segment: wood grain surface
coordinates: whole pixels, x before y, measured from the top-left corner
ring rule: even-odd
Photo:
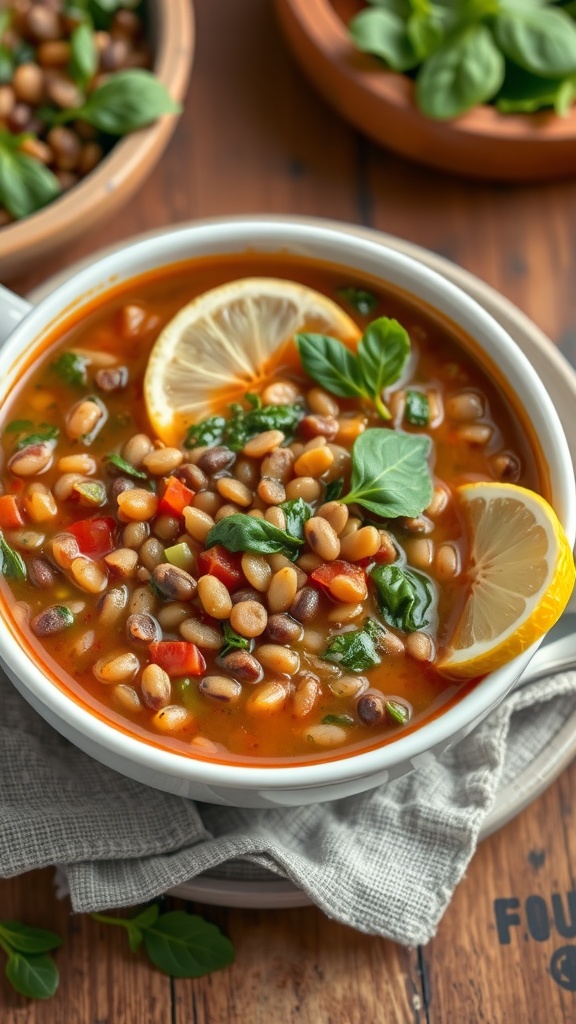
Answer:
[[[172,981],[150,967],[143,956],[129,954],[124,934],[71,913],[67,903],[55,900],[51,869],[0,882],[0,916],[54,929],[65,939],[56,956],[62,979],[58,994],[47,1003],[32,1003],[16,996],[0,978],[0,1024],[389,1024],[572,1024],[576,1019],[576,898],[573,866],[576,860],[575,764],[536,803],[479,848],[434,939],[424,949],[406,949],[333,923],[314,908],[272,912],[195,908],[222,927],[235,944],[236,962],[231,968],[197,981]],[[14,284],[22,294],[50,273],[106,245],[141,231],[188,219],[242,213],[296,213],[328,217],[380,228],[443,254],[488,281],[529,314],[576,364],[576,181],[521,187],[469,183],[403,162],[356,135],[311,90],[297,70],[277,30],[270,0],[195,0],[199,44],[185,112],[163,160],[138,195],[116,220]]]

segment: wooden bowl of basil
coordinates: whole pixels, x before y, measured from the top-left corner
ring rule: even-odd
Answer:
[[[326,99],[356,127],[382,145],[423,164],[475,178],[503,180],[534,180],[574,175],[576,165],[576,4],[563,0],[553,0],[546,6],[514,0],[502,2],[499,15],[484,15],[465,25],[451,24],[440,42],[437,35],[443,32],[442,17],[458,19],[458,5],[439,0],[432,6],[436,24],[426,14],[414,15],[415,5],[399,0],[275,0],[281,28],[303,70]],[[414,47],[429,55],[425,60],[415,55]],[[403,68],[402,72],[387,69],[390,63]]]
[[[0,227],[0,280],[7,281],[36,264],[47,255],[62,248],[96,224],[101,225],[138,189],[161,156],[177,123],[180,104],[186,91],[194,51],[194,18],[191,0],[148,0],[138,9],[144,12],[148,46],[152,53],[152,73],[136,70],[103,76],[103,87],[86,94],[86,121],[107,134],[111,148],[89,173],[69,189],[53,197],[41,194],[41,209],[29,213],[25,205],[36,197],[25,193],[46,191],[48,175],[35,174],[32,180],[23,166],[23,183],[18,181],[17,161],[10,160],[10,181],[5,174],[2,179],[3,190],[13,185],[16,220]],[[121,9],[124,5],[101,4],[104,12]],[[81,65],[87,47],[80,46],[75,56]],[[91,18],[88,22],[91,33],[98,30],[98,21]],[[63,111],[56,122],[66,125],[67,111]],[[10,141],[9,135],[4,131],[3,139]]]

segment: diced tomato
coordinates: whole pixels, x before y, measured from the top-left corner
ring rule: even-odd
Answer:
[[[369,565],[376,564],[389,564],[394,561],[397,557],[395,553],[391,552],[389,548],[381,547],[374,555],[360,559],[356,564],[366,569]]]
[[[76,538],[81,553],[100,557],[110,552],[115,546],[114,536],[115,522],[111,517],[95,517],[95,518],[77,521],[66,527],[66,532],[70,533]]]
[[[0,496],[0,528],[8,530],[19,528],[25,523],[14,495],[9,494]]]
[[[198,554],[197,563],[198,575],[210,574],[216,576],[227,588],[232,593],[246,582],[241,566],[241,553],[231,552],[221,545],[216,545]]]
[[[336,560],[319,565],[311,574],[310,578],[315,584],[326,591],[330,591],[330,585],[335,578],[339,576],[345,576],[365,583],[366,577],[364,568],[360,565],[356,563],[355,564],[342,560]]]
[[[149,651],[152,662],[160,666],[171,677],[177,677],[189,675],[199,676],[204,672],[206,665],[204,657],[194,643],[183,641],[159,641],[149,644]]]
[[[178,517],[182,515],[184,508],[190,504],[195,492],[189,489],[184,483],[174,476],[170,476],[167,480],[158,505],[158,513]]]

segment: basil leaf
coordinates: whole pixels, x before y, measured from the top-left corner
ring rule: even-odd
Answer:
[[[38,161],[23,153],[11,150],[2,142],[0,149],[0,201],[15,218],[22,218],[36,211],[57,197],[61,190],[58,180],[54,174]]]
[[[76,353],[69,351],[61,354],[56,361],[52,363],[52,368],[57,375],[66,382],[75,385],[85,386],[87,383],[87,360]]]
[[[14,62],[12,54],[9,48],[4,45],[0,45],[0,84],[9,84],[11,83],[14,71]]]
[[[412,425],[419,426],[426,426],[429,422],[429,403],[428,396],[423,392],[412,390],[406,391],[406,400],[404,414],[405,420]]]
[[[430,502],[433,489],[428,463],[431,441],[427,437],[379,428],[372,428],[359,435],[352,448],[352,475],[350,492],[340,500],[347,504],[357,503],[383,518],[402,516],[414,517],[419,515]]]
[[[286,532],[298,540],[302,540],[304,536],[304,526],[312,514],[310,506],[301,498],[284,501],[278,506],[284,513],[286,520]]]
[[[360,288],[353,286],[345,286],[337,289],[337,294],[361,315],[366,316],[370,315],[378,304],[378,297],[366,289]]]
[[[344,480],[340,477],[339,479],[329,482],[326,487],[324,498],[325,503],[339,499],[342,493],[344,485]]]
[[[397,724],[403,725],[410,721],[412,714],[411,709],[406,705],[398,701],[392,699],[385,702],[385,709],[392,721]]]
[[[235,552],[244,551],[267,554],[281,553],[293,558],[303,541],[290,535],[267,521],[241,513],[238,513],[220,520],[210,531],[206,539],[205,547],[209,548],[217,544],[223,545],[227,550]]]
[[[333,724],[346,727],[356,724],[354,720],[350,715],[342,714],[327,714],[321,720],[322,724]]]
[[[384,419],[390,419],[390,413],[382,401],[382,391],[400,378],[409,357],[410,349],[410,341],[406,330],[394,319],[381,317],[370,324],[364,333],[358,347],[357,357],[361,373],[368,391],[373,398],[379,413]]]
[[[383,632],[382,626],[373,619],[369,619],[361,629],[340,634],[332,638],[322,657],[324,659],[342,666],[352,671],[360,672],[380,664],[381,659],[378,650],[378,644]]]
[[[12,548],[5,539],[0,530],[0,574],[8,578],[21,582],[26,580],[27,576],[27,572],[25,563],[19,553]]]
[[[369,397],[356,357],[342,342],[330,336],[313,333],[301,333],[295,335],[295,340],[303,367],[306,373],[327,390],[341,397]]]
[[[434,613],[434,605],[436,593],[432,580],[423,574],[405,567],[381,564],[371,568],[370,575],[376,588],[378,602],[382,616],[390,626],[408,632],[424,629],[431,624]]]
[[[95,74],[98,66],[98,54],[95,43],[94,32],[91,25],[84,21],[73,29],[70,39],[71,53],[68,69],[70,75],[73,80],[81,89],[85,89]]]
[[[58,987],[59,981],[59,974],[56,965],[51,957],[47,954],[41,954],[27,957],[15,952],[9,956],[5,969],[6,977],[15,990],[21,994],[30,998],[47,999],[54,995]]]
[[[408,19],[406,27],[407,35],[419,62],[423,60],[438,48],[445,36],[445,28],[443,22],[436,9],[427,4],[427,10],[415,10]]]
[[[47,952],[58,947],[63,943],[61,937],[55,933],[42,929],[35,928],[13,920],[2,920],[0,924],[0,936],[14,951],[33,954]]]
[[[136,478],[145,479],[147,478],[147,474],[143,471],[139,470],[133,466],[116,453],[111,453],[105,456],[105,461],[119,470],[124,475]]]
[[[224,430],[226,426],[226,420],[221,416],[212,416],[189,428],[184,443],[184,447],[190,449],[201,446],[211,446],[220,444],[222,442]]]
[[[468,26],[452,36],[422,64],[416,80],[416,100],[421,111],[429,117],[442,120],[457,117],[473,107],[490,99],[497,93],[503,82],[505,70],[504,58],[498,49],[490,31],[485,25],[477,24]]]
[[[19,439],[15,447],[16,452],[30,445],[54,441],[58,438],[60,432],[58,427],[48,424],[41,424],[39,428],[33,433]]]
[[[576,27],[570,17],[561,10],[548,8],[544,9],[532,8],[500,13],[495,20],[494,30],[497,42],[504,54],[521,67],[539,76],[561,78],[576,71]]]
[[[4,433],[21,433],[26,430],[32,429],[34,425],[31,420],[16,420],[10,422],[4,429]]]
[[[396,71],[405,71],[414,67],[418,62],[418,55],[408,34],[406,22],[398,15],[387,9],[379,7],[375,9],[364,9],[349,22],[349,32],[354,43],[359,50],[378,57],[385,62],[388,67]]]
[[[266,430],[275,429],[282,431],[288,438],[292,436],[298,423],[304,414],[303,407],[297,404],[258,407],[246,410],[239,404],[234,404],[231,408],[231,418],[226,422],[222,440],[232,451],[240,451],[251,437]]]
[[[130,69],[117,73],[92,92],[84,105],[66,113],[66,120],[76,119],[80,118],[107,134],[122,136],[153,122],[162,115],[181,112],[181,106],[172,100],[163,84],[150,72],[139,69]]]
[[[221,969],[233,962],[234,953],[232,944],[220,931],[216,926],[207,922],[201,916],[189,914],[184,911],[174,911],[160,915],[155,923],[144,931],[144,942],[147,953],[152,962],[162,971],[174,977],[200,977],[214,970]]]
[[[222,657],[234,650],[251,650],[251,641],[237,633],[226,620],[222,624],[224,636],[224,644],[218,654]]]

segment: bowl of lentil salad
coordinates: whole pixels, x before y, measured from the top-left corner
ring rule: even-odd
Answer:
[[[108,217],[135,192],[161,156],[176,125],[179,103],[184,97],[193,56],[194,38],[193,6],[186,0],[175,0],[169,4],[147,0],[136,3],[120,0],[112,5],[86,0],[71,6],[60,0],[43,3],[32,0],[17,0],[0,11],[0,150],[4,168],[0,190],[0,274],[6,282],[51,251],[57,250]],[[86,117],[76,116],[75,111],[86,111]]]
[[[285,803],[305,803],[355,793],[411,769],[420,754],[440,751],[471,728],[503,696],[528,660],[526,654],[471,686],[459,691],[458,699],[448,699],[441,710],[413,727],[388,730],[385,741],[332,751],[322,746],[323,733],[319,732],[320,741],[312,759],[301,748],[291,750],[283,757],[232,757],[227,765],[223,747],[214,751],[212,739],[196,729],[193,737],[166,742],[159,730],[151,742],[135,729],[123,727],[121,717],[103,713],[102,707],[78,700],[78,695],[61,688],[52,654],[48,660],[43,656],[39,665],[14,638],[15,623],[4,607],[3,615],[8,626],[8,649],[3,659],[10,675],[39,712],[84,749],[126,774],[162,788],[213,801],[262,806]],[[179,678],[195,679],[194,687],[201,694],[201,698],[220,721],[229,717],[230,704],[236,694],[228,693],[231,678],[240,684],[247,702],[260,695],[271,682],[295,678],[295,665],[278,665],[279,647],[284,658],[302,657],[301,628],[307,629],[305,605],[310,601],[321,603],[320,620],[310,617],[316,633],[320,633],[324,620],[337,605],[352,606],[361,602],[350,599],[349,591],[343,597],[339,590],[338,600],[325,592],[334,579],[341,578],[337,586],[353,587],[360,574],[330,573],[331,579],[315,579],[321,564],[313,566],[311,556],[319,557],[311,537],[319,523],[313,521],[323,518],[338,538],[343,531],[325,515],[334,512],[341,517],[343,514],[340,504],[334,497],[332,509],[321,507],[331,505],[324,491],[319,495],[294,493],[316,479],[307,464],[300,467],[302,473],[293,473],[283,486],[287,494],[285,500],[291,503],[290,510],[293,516],[286,529],[279,532],[298,538],[298,502],[312,505],[313,511],[322,511],[324,515],[307,517],[303,530],[311,544],[298,561],[309,556],[310,565],[303,568],[278,550],[266,556],[268,569],[264,568],[262,556],[247,557],[245,551],[235,559],[228,559],[228,564],[218,565],[218,557],[197,576],[196,583],[204,579],[193,600],[200,600],[207,615],[189,615],[179,624],[167,620],[172,613],[180,615],[179,603],[186,605],[187,596],[181,588],[189,586],[188,569],[177,563],[181,551],[155,563],[157,552],[149,551],[151,568],[139,565],[153,577],[156,588],[163,594],[163,608],[150,610],[133,607],[129,615],[137,615],[129,624],[123,620],[122,629],[134,626],[133,646],[123,653],[139,659],[142,643],[162,645],[176,642],[176,647],[156,648],[160,656],[152,659],[144,683],[140,682],[140,696],[150,689],[151,710],[160,693],[151,694],[155,687],[166,685],[166,677],[156,670],[159,668],[172,680],[176,679],[174,672],[180,673]],[[156,268],[187,258],[204,258],[193,291],[204,294],[210,291],[210,285],[219,284],[226,278],[233,280],[241,267],[260,274],[264,269],[286,275],[286,260],[291,252],[293,261],[289,267],[292,278],[303,274],[306,280],[328,291],[326,278],[317,273],[315,277],[309,266],[299,270],[299,260],[327,261],[338,268],[334,271],[333,283],[338,282],[368,285],[383,279],[388,287],[407,289],[419,302],[427,302],[473,333],[478,345],[496,355],[510,379],[515,379],[514,395],[522,395],[521,407],[534,407],[533,424],[546,468],[544,476],[549,475],[549,494],[569,535],[573,531],[573,500],[572,475],[561,432],[545,393],[505,335],[498,330],[494,334],[494,323],[472,303],[466,300],[456,290],[446,286],[446,281],[423,272],[423,268],[371,243],[345,238],[338,232],[304,224],[252,220],[228,224],[212,224],[179,230],[155,238],[153,254],[144,240],[82,272],[76,280],[64,286],[45,303],[29,314],[25,323],[16,332],[2,355],[9,381],[7,387],[21,375],[23,362],[29,361],[30,354],[25,355],[30,339],[39,337],[45,325],[75,296],[79,312],[84,303],[82,296],[95,287],[104,295],[111,274],[120,275],[120,279],[133,277]],[[206,545],[206,529],[228,530],[235,525],[229,509],[225,514],[217,515],[226,503],[238,510],[250,508],[241,502],[244,500],[243,488],[254,491],[254,483],[230,472],[230,453],[238,443],[228,436],[227,442],[188,448],[189,456],[171,467],[159,463],[166,459],[177,459],[173,446],[162,443],[143,452],[132,451],[132,447],[144,444],[140,432],[125,437],[117,455],[135,468],[142,458],[140,471],[159,482],[173,477],[189,490],[205,497],[191,506],[186,515],[186,533],[193,546],[198,544],[198,553],[214,559],[218,543]],[[351,707],[344,707],[347,695],[341,690],[350,684],[350,676],[357,684],[360,678],[360,691],[355,689],[354,707],[358,708],[363,698],[365,717],[378,714],[378,696],[363,679],[364,672],[349,671],[342,665],[342,651],[326,667],[338,668],[332,682],[336,693],[327,685],[337,700],[332,709],[323,707],[322,719],[314,724],[323,728],[323,732],[346,729],[346,717]],[[118,492],[114,495],[120,510],[125,503],[129,511],[133,502],[149,502],[152,491],[148,487],[126,487],[125,465],[117,465],[105,486]],[[302,408],[299,423],[305,432],[319,425],[313,418],[334,414],[334,403],[328,408],[326,395],[319,397],[324,407],[314,407],[318,396],[311,393],[316,389],[308,385],[306,402],[312,405]],[[365,557],[373,563],[373,554],[347,550],[351,542],[345,535],[341,539],[338,553],[331,550],[319,559],[333,569],[336,561],[357,565]],[[278,590],[280,583],[292,585],[295,573],[298,590],[291,597],[288,614],[283,609],[286,605],[286,594],[273,595],[264,603],[261,598],[263,581],[257,574],[272,571]],[[268,452],[246,452],[245,447],[270,441],[263,430],[243,441],[239,461],[278,461],[283,446],[274,447]],[[134,550],[126,542],[107,552],[106,572],[111,574],[116,585],[123,578],[112,574],[130,569],[128,564],[121,566],[125,556],[132,562]],[[117,365],[94,367],[91,388],[100,388],[99,396],[113,405],[114,388],[106,392],[107,386],[114,383]],[[219,579],[220,570],[230,573],[241,567],[241,586],[232,582],[226,587],[228,598],[220,590],[211,594],[211,584],[206,589],[206,579]],[[190,656],[190,651],[178,646],[182,639],[193,645],[210,666],[170,664],[170,658]],[[209,647],[217,641],[221,644],[219,630],[224,631],[224,622],[231,628],[232,645],[224,654],[232,663],[226,673],[221,672],[221,646],[217,649]],[[326,446],[309,443],[322,435],[316,434],[306,440],[300,433],[295,442],[308,450],[291,451],[298,459],[318,458],[317,449]],[[126,312],[126,296],[120,297],[114,315],[128,332],[135,318],[134,310]],[[146,544],[149,540],[158,542],[164,549],[179,548],[179,536],[159,538],[157,528],[143,541]],[[174,725],[182,714],[165,708],[175,704],[165,705],[152,712]],[[165,491],[159,500],[178,503],[187,496],[174,483],[167,496]],[[103,653],[103,664],[97,668],[105,677],[117,654],[108,648]],[[124,520],[122,528],[130,542],[129,534],[136,533],[142,520]],[[271,740],[277,730],[272,718],[263,717],[262,736],[269,734]],[[147,616],[156,621],[165,620],[161,640],[155,633],[155,639],[145,631],[151,626],[158,628]],[[90,446],[81,451],[62,452],[59,458],[91,457]],[[110,683],[124,688],[128,702],[131,680],[109,680],[105,688],[111,692]],[[88,544],[98,544],[98,536],[107,524],[90,527]],[[273,633],[276,626],[299,628],[299,637]],[[243,417],[237,417],[236,428],[242,434],[251,406],[244,406]],[[400,715],[407,705],[402,695],[396,694],[393,710]],[[358,412],[346,407],[346,401],[335,400],[350,422]],[[211,460],[223,458],[223,448],[227,449],[228,468],[212,466]],[[375,542],[371,529],[362,526],[362,543]],[[86,505],[77,522],[92,521],[107,517],[86,515]],[[85,500],[92,490],[90,473],[86,473],[88,487],[79,486]],[[385,304],[389,312],[395,309],[390,293],[385,291]],[[246,248],[256,249],[252,263],[246,263]],[[266,485],[271,481],[281,482],[273,473],[263,473]],[[64,476],[75,471],[63,462],[59,475]],[[296,704],[305,704],[308,696],[305,685]],[[287,687],[293,712],[295,698],[290,682]],[[367,738],[374,740],[373,726],[367,721]],[[297,683],[307,683],[309,691],[313,671]],[[344,623],[343,634],[350,636],[352,623]],[[262,395],[263,407],[270,407],[270,396]],[[203,473],[213,485],[204,488],[201,476]],[[304,585],[298,587],[300,572],[308,577]],[[230,602],[231,608],[219,607],[220,598]],[[267,622],[261,631],[258,620],[266,614]],[[243,615],[250,613],[255,622],[244,623]],[[229,554],[232,548],[229,537],[223,546]],[[276,616],[271,633],[267,633],[268,622]],[[250,640],[248,649],[237,638]],[[232,735],[229,750],[238,742]],[[152,327],[152,335],[156,337],[159,325]],[[166,319],[174,307],[161,313]],[[271,699],[276,691],[272,685],[268,695]],[[254,671],[267,674],[255,679]],[[303,608],[291,607],[295,599]],[[166,281],[161,285],[159,295],[165,291]],[[317,465],[315,471],[317,477],[323,478]],[[332,544],[332,532],[324,530]],[[187,622],[185,632],[179,630],[184,621]],[[33,493],[42,495],[42,489],[34,488]],[[81,534],[86,527],[73,527]],[[388,631],[388,644],[395,631]],[[113,665],[112,674],[123,665]],[[220,506],[214,507],[214,494]],[[143,478],[132,478],[132,485]],[[533,486],[535,481],[521,478]],[[252,590],[251,594],[242,594],[242,590]],[[278,509],[279,505],[272,504],[267,507]],[[15,453],[26,451],[26,445]],[[416,541],[427,538],[416,535]],[[98,590],[98,603],[103,594]],[[77,568],[86,568],[82,561]],[[190,739],[199,739],[193,746]],[[33,500],[44,503],[42,497]],[[69,496],[62,499],[65,506]],[[176,308],[182,305],[179,297]],[[364,432],[367,437],[372,427]],[[253,524],[259,519],[253,515]],[[87,427],[83,422],[78,429]],[[279,429],[278,424],[269,430]],[[311,654],[316,659],[319,652]],[[306,734],[311,734],[308,724]],[[200,668],[200,675],[193,674]],[[532,400],[537,397],[536,407]],[[414,324],[410,333],[414,334]]]

